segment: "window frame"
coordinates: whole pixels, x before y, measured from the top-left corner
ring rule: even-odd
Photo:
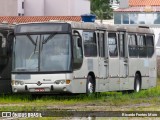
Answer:
[[[154,36],[152,35],[148,35],[150,34],[146,35],[146,43],[147,51],[147,55],[150,59],[152,57],[155,51],[154,46]],[[147,37],[152,37],[152,41],[150,42],[152,42],[152,46],[150,43],[149,45],[148,43]],[[153,50],[151,55],[149,55],[148,51],[149,53],[148,48],[152,48],[152,50]]]
[[[116,32],[108,32],[108,41],[107,39],[108,43],[108,50],[110,58],[115,58],[119,57],[118,43],[117,34]],[[110,44],[109,41],[109,34],[115,34],[115,44]],[[110,45],[116,45],[116,49],[115,47],[116,50],[116,54],[115,55],[111,55],[110,49]],[[112,36],[112,38],[113,38],[113,37]],[[115,52],[115,51],[114,50],[114,52]]]
[[[134,58],[140,57],[139,56],[138,43],[137,38],[137,34],[133,33],[130,33],[127,35],[128,39],[128,49],[129,57]],[[130,48],[130,47],[135,49],[131,52],[136,52],[136,54],[134,55],[130,55],[130,51],[131,53]],[[134,40],[133,37],[132,36],[134,36]]]
[[[147,52],[146,39],[146,35],[144,34],[138,34],[137,37],[138,53],[139,58],[147,58],[148,56],[147,57]],[[141,53],[140,52],[140,48],[144,48],[141,50],[143,50],[145,54],[144,55],[140,55]],[[143,36],[143,40],[141,42],[140,38],[142,38]]]
[[[82,34],[83,38],[83,44],[84,50],[83,48],[84,54],[83,52],[84,57],[97,57],[98,55],[98,46],[97,42],[98,42],[97,40],[97,36],[95,31],[89,30],[83,30]],[[84,32],[85,34],[85,32],[88,33],[86,32],[93,33],[93,43],[92,41],[87,43],[86,41],[88,40],[85,40]],[[91,46],[89,49],[85,49],[90,46],[85,47],[87,46],[84,46],[88,44],[89,45],[93,45],[94,46],[92,51]],[[95,51],[95,53],[90,53],[93,51]],[[88,50],[89,50],[89,52],[85,51]]]

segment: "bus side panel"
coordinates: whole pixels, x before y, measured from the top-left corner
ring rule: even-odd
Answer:
[[[139,62],[138,62],[137,58],[130,58],[129,61],[129,77],[135,77],[136,71],[138,70],[138,66],[137,66]]]
[[[138,65],[138,71],[140,72],[141,76],[142,83],[141,86],[142,89],[147,89],[149,86],[149,63],[148,58],[138,58],[138,62],[137,67]]]
[[[109,91],[119,91],[120,89],[120,85],[119,72],[120,68],[119,67],[119,58],[110,58],[109,61]]]
[[[84,78],[75,78],[77,79],[73,79],[72,82],[72,90],[71,88],[72,93],[86,93],[86,79]],[[75,73],[76,75],[76,72]]]
[[[149,75],[149,63],[148,58],[138,58],[138,62],[137,67],[138,65],[138,69],[140,72],[142,77],[150,76]]]
[[[72,90],[76,92],[74,93],[86,93],[86,85],[87,77],[90,72],[93,72],[96,78],[97,76],[98,78],[98,66],[99,68],[98,63],[98,59],[96,56],[95,58],[91,57],[92,58],[84,58],[83,63],[80,69],[74,71],[73,74],[73,78],[76,78],[74,79],[75,85],[73,89],[75,90]],[[96,79],[96,91],[98,91],[98,79]],[[81,87],[79,90],[78,86],[82,86]],[[79,85],[80,84],[82,85]]]
[[[9,58],[8,63],[4,69],[2,71],[1,69],[0,78],[1,76],[0,81],[0,94],[5,94],[3,93],[7,94],[5,93],[11,93],[12,90],[11,85],[11,58],[10,60]]]
[[[141,80],[142,78],[141,89],[148,89],[149,87],[149,83],[150,85],[149,81],[149,77],[142,77]]]
[[[134,88],[134,84],[135,76],[137,69],[138,62],[137,58],[129,58],[128,63],[128,78],[125,82],[124,84],[123,82],[123,90],[133,90]]]
[[[149,58],[149,79],[150,87],[155,87],[156,86],[157,78],[157,67],[156,56],[155,55],[151,58]]]

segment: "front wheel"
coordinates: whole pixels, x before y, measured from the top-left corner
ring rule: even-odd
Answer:
[[[95,92],[95,86],[93,78],[89,75],[87,78],[86,91],[87,94],[91,94]]]
[[[135,92],[139,92],[141,89],[140,76],[139,74],[136,74],[135,77],[134,90]]]

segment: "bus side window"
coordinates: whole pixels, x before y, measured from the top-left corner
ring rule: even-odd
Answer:
[[[146,41],[147,49],[147,53],[148,57],[152,57],[152,56],[154,53],[154,47],[153,36],[146,36]]]
[[[136,35],[128,35],[128,39],[129,43],[128,42],[129,56],[132,57],[137,57],[138,56],[137,43],[136,39]]]
[[[81,67],[83,60],[82,44],[82,39],[80,35],[81,34],[74,34],[73,37],[73,49],[74,63],[74,69],[79,69]]]
[[[146,41],[146,37],[143,35],[137,36],[138,38],[138,47],[139,57],[147,57],[147,52]]]
[[[96,57],[97,55],[97,48],[96,37],[96,33],[94,32],[83,32],[84,42],[84,53],[86,57]]]
[[[109,51],[109,55],[112,57],[117,57],[118,56],[118,52],[117,45],[116,33],[108,33],[108,39]]]
[[[98,41],[99,49],[98,47],[99,51],[99,55],[100,57],[104,57],[105,55],[105,39],[104,41],[105,37],[104,39],[104,33],[99,33],[97,34],[98,36]]]

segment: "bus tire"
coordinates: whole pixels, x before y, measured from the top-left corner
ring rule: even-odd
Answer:
[[[139,74],[136,74],[135,77],[134,88],[134,92],[139,92],[141,89],[141,84],[140,79],[141,79]]]
[[[95,92],[95,86],[94,81],[91,75],[88,75],[87,80],[86,88],[86,92],[87,94],[91,94]]]

